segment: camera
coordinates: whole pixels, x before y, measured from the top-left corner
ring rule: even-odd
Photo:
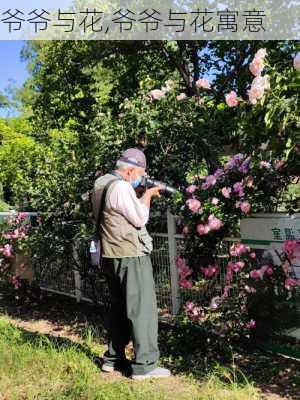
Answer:
[[[178,192],[178,190],[160,181],[146,175],[144,176],[143,176],[140,186],[147,189],[148,188],[156,186],[160,187],[161,191],[164,192],[171,194],[174,194]]]

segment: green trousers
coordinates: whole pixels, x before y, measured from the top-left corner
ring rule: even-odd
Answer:
[[[103,258],[103,272],[107,281],[110,294],[111,304],[108,317],[108,331],[109,339],[108,350],[104,356],[104,362],[113,365],[117,362],[125,360],[125,347],[132,338],[135,356],[131,364],[133,374],[142,374],[148,372],[157,367],[157,362],[159,358],[158,339],[158,317],[156,296],[152,265],[150,255],[143,256],[120,258]]]

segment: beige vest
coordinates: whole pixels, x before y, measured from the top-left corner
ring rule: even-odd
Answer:
[[[152,244],[152,238],[148,233],[146,227],[141,228],[137,228],[130,223],[124,216],[109,207],[108,200],[110,194],[116,182],[118,182],[119,178],[109,173],[100,177],[95,181],[94,188],[92,195],[92,201],[93,211],[96,221],[98,216],[98,211],[100,206],[104,188],[109,181],[114,180],[115,182],[110,185],[107,191],[103,213],[100,226],[100,232],[102,240],[102,256],[107,258],[141,256],[151,253],[153,247]]]

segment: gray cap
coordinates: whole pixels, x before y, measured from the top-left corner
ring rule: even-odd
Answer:
[[[144,152],[136,148],[130,148],[122,152],[121,156],[118,161],[120,161],[137,167],[146,168],[146,158]]]

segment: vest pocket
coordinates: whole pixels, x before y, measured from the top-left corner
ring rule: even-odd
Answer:
[[[152,244],[153,239],[152,238],[147,231],[145,227],[138,229],[138,238],[141,243],[142,243],[143,247],[143,251],[147,254],[152,252],[153,248],[153,242]]]

